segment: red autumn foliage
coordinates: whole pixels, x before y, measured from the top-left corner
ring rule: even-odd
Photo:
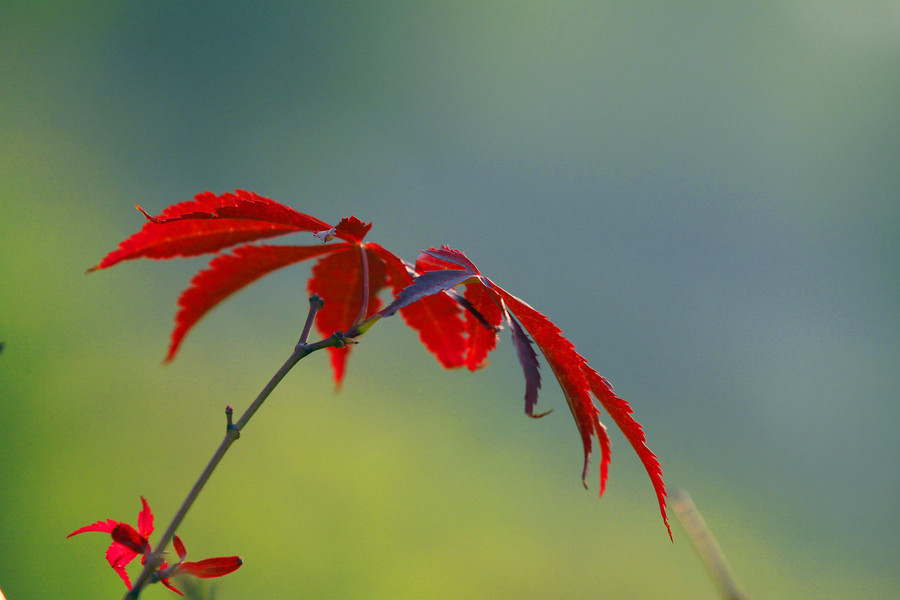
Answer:
[[[423,344],[447,368],[465,366],[472,371],[485,365],[488,354],[495,349],[501,327],[508,325],[526,380],[525,411],[532,418],[546,415],[534,413],[541,381],[536,345],[561,386],[581,438],[584,452],[582,479],[586,482],[594,437],[600,446],[600,494],[605,489],[610,459],[610,439],[599,418],[602,407],[633,446],[650,477],[670,538],[671,532],[666,514],[666,494],[659,463],[646,444],[643,429],[632,417],[632,409],[545,316],[485,277],[462,252],[445,247],[424,251],[412,266],[377,244],[363,241],[372,226],[350,215],[334,226],[257,194],[240,190],[217,196],[209,192],[167,208],[157,218],[143,213],[148,220],[140,231],[125,240],[90,271],[106,268],[124,260],[144,257],[158,259],[218,252],[206,269],[199,272],[181,295],[167,360],[173,359],[188,331],[218,303],[255,280],[279,268],[316,258],[307,290],[324,298],[324,308],[317,314],[316,327],[324,337],[338,331],[357,336],[375,322],[398,312],[418,333]],[[312,233],[321,243],[299,246],[250,245],[251,241],[300,232]],[[329,348],[336,384],[342,381],[350,347]],[[389,288],[395,299],[382,308],[379,293]],[[238,244],[229,254],[220,252]]]
[[[178,300],[179,307],[166,361],[172,360],[189,330],[208,312],[223,300],[259,278],[277,269],[317,257],[308,286],[309,292],[318,294],[326,301],[316,320],[317,328],[324,337],[338,331],[348,331],[355,323],[371,316],[380,308],[379,292],[389,286],[396,292],[412,282],[412,277],[401,259],[376,244],[361,242],[371,227],[351,215],[334,226],[251,192],[239,190],[232,194],[215,195],[208,192],[196,196],[195,200],[172,205],[155,218],[144,213],[147,220],[142,229],[125,240],[90,271],[107,268],[125,260],[140,258],[164,259],[220,252],[237,244],[290,233],[307,232],[315,234],[324,242],[309,246],[241,245],[214,258],[205,270],[199,272]],[[450,298],[436,297],[402,312],[408,324],[417,330],[425,346],[448,368],[461,365],[453,349],[462,346],[462,331],[450,331],[444,322],[444,316],[458,313],[459,309]],[[337,382],[341,381],[349,348],[329,348]],[[367,298],[367,306],[362,306],[362,298]],[[335,238],[343,241],[328,244]]]
[[[382,316],[389,316],[402,307],[438,293],[443,293],[461,284],[466,285],[466,298],[471,308],[467,314],[471,326],[486,314],[491,315],[488,325],[497,326],[498,312],[509,325],[526,380],[526,414],[539,417],[533,413],[541,381],[536,354],[531,347],[532,341],[540,350],[560,384],[582,439],[584,454],[583,480],[586,484],[593,437],[597,438],[601,451],[600,476],[600,494],[604,491],[611,457],[609,438],[605,427],[599,420],[600,411],[592,400],[592,395],[607,412],[629,441],[647,470],[656,492],[662,516],[671,537],[671,530],[666,513],[666,493],[658,460],[646,445],[643,429],[631,416],[632,410],[626,401],[614,394],[612,386],[592,368],[557,327],[542,314],[480,274],[476,266],[461,251],[445,248],[426,250],[416,264],[427,270],[391,304],[382,311]],[[483,356],[493,345],[493,339],[486,344],[476,335],[467,338],[467,355]]]
[[[109,533],[113,540],[106,553],[107,560],[112,568],[123,580],[129,589],[133,586],[125,569],[139,554],[143,565],[147,555],[153,552],[148,539],[154,529],[152,512],[146,500],[142,497],[142,509],[139,514],[137,531],[128,524],[110,519],[80,528],[70,533],[67,537],[87,532]],[[197,562],[184,562],[186,554],[183,542],[175,535],[174,545],[180,561],[171,568],[164,561],[159,569],[159,581],[176,593],[183,595],[171,582],[170,577],[180,574],[186,574],[202,578],[219,577],[233,572],[241,566],[242,562],[238,556],[212,558]]]

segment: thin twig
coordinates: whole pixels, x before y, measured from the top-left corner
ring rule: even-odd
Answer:
[[[310,309],[308,313],[307,318],[298,343],[304,344],[307,342],[315,317],[319,310],[321,310],[324,305],[323,299],[317,294],[313,294],[309,299],[310,305]]]
[[[728,564],[724,554],[690,496],[684,489],[676,488],[670,491],[670,500],[676,515],[722,596],[727,600],[749,600],[749,596],[740,588]]]
[[[155,547],[156,551],[146,556],[145,566],[129,592],[124,596],[124,600],[136,600],[146,585],[155,582],[154,575],[163,562],[163,551],[173,539],[176,530],[180,525],[194,502],[230,447],[240,436],[241,431],[275,388],[293,367],[302,359],[313,352],[328,347],[340,347],[348,343],[355,343],[355,340],[349,339],[341,332],[336,332],[330,337],[312,344],[306,343],[316,314],[323,306],[323,301],[317,294],[310,298],[310,308],[304,328],[299,341],[290,356],[270,380],[236,423],[232,423],[232,410],[230,406],[226,409],[227,424],[224,439],[191,490]]]

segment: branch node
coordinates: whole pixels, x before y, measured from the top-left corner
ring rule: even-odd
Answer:
[[[333,335],[335,342],[335,347],[341,348],[349,344],[358,344],[359,342],[351,337],[346,336],[342,331],[336,331]]]
[[[226,432],[231,431],[236,431],[236,437],[240,437],[240,431],[238,427],[233,423],[233,409],[229,404],[225,410],[227,424],[226,427]]]

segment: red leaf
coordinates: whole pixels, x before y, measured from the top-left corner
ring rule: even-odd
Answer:
[[[115,542],[124,546],[136,554],[145,554],[149,549],[149,545],[148,541],[129,525],[125,523],[118,523],[110,534]]]
[[[236,556],[212,558],[196,562],[184,561],[187,553],[183,543],[180,538],[176,535],[173,542],[174,547],[180,559],[174,572],[178,574],[186,574],[202,578],[221,577],[237,570],[242,564],[241,558]],[[166,586],[180,594],[178,590],[171,585],[167,578],[161,580]],[[160,569],[166,569],[165,563]]]
[[[480,274],[477,269],[459,250],[451,250],[445,247],[441,249],[432,249],[425,251],[417,262],[417,269],[424,268],[432,268],[436,270],[425,270],[416,276],[413,283],[401,291],[393,302],[380,313],[384,318],[392,315],[398,310],[410,305],[426,297],[441,293],[464,283],[472,281]],[[455,269],[448,268],[452,266],[459,267]]]
[[[576,352],[574,347],[548,319],[498,286],[492,284],[494,289],[502,298],[507,307],[531,335],[560,384],[581,436],[584,449],[584,467],[582,475],[586,486],[586,480],[592,446],[591,438],[600,427],[598,416],[599,412],[592,402],[587,379],[580,367],[587,362]],[[605,479],[601,477],[601,495],[605,485]],[[601,460],[607,462],[609,457],[603,456]]]
[[[142,496],[141,498],[142,504],[142,508],[138,518],[138,529],[140,534],[146,538],[150,536],[155,528],[153,524],[154,518],[152,512],[146,499]]]
[[[471,308],[466,314],[466,366],[473,371],[487,365],[486,357],[495,348],[499,338],[499,331],[503,318],[503,314],[495,295],[483,285],[467,285],[465,291],[465,298]]]
[[[592,394],[604,407],[628,439],[645,467],[655,490],[664,522],[671,538],[672,534],[666,514],[666,493],[658,460],[646,445],[643,430],[631,416],[632,410],[626,401],[615,395],[606,380],[589,367],[586,361],[559,329],[543,315],[481,275],[478,269],[461,251],[444,248],[426,250],[417,263],[417,269],[424,271],[381,315],[388,316],[399,307],[414,306],[417,300],[445,292],[462,283],[467,284],[466,299],[471,308],[479,313],[475,320],[491,326],[496,320],[496,314],[490,307],[492,303],[503,304],[511,314],[508,319],[512,330],[514,343],[526,376],[526,413],[533,416],[533,410],[536,403],[540,380],[536,355],[527,336],[520,326],[529,333],[549,364],[563,391],[581,437],[584,451],[583,480],[586,484],[593,437],[597,437],[601,452],[600,475],[600,495],[605,489],[611,452],[608,433],[599,420],[599,411],[592,398]],[[487,354],[492,347],[483,347],[471,339],[478,330],[471,327],[473,314],[470,318],[470,345],[473,362]]]
[[[219,255],[211,261],[207,269],[199,272],[192,280],[189,288],[184,291],[178,300],[179,310],[176,317],[176,327],[172,333],[170,346],[166,361],[172,361],[184,337],[197,321],[220,302],[250,283],[271,272],[282,267],[346,248],[348,244],[334,244],[332,245],[300,246],[258,246],[246,245],[234,249],[232,254]]]
[[[460,251],[456,249],[452,249],[447,246],[443,246],[439,249],[433,248],[423,251],[417,259],[417,269],[421,271],[434,270],[438,269],[442,270],[453,269],[450,265],[454,265],[460,269],[469,271],[475,274],[480,274],[478,268]]]
[[[120,523],[109,518],[107,521],[99,521],[91,525],[85,526],[74,531],[66,536],[67,538],[85,532],[96,532],[111,533],[114,528]]]
[[[128,588],[132,586],[125,568],[136,556],[151,551],[147,539],[153,530],[153,516],[147,501],[142,497],[142,508],[138,518],[139,532],[127,524],[109,519],[105,521],[99,521],[91,525],[83,527],[71,533],[67,537],[86,532],[98,532],[111,534],[113,541],[107,549],[105,555],[108,562],[113,569],[123,580]]]
[[[159,581],[167,588],[181,596],[185,595],[178,589],[178,588],[174,586],[169,577],[160,577]],[[163,561],[160,566],[158,572],[162,572],[166,571],[169,567],[167,561]]]
[[[231,573],[237,570],[242,564],[242,559],[236,556],[205,559],[197,562],[184,562],[180,563],[177,570],[179,574],[186,574],[201,578],[209,578],[220,577]]]
[[[349,242],[359,244],[371,228],[373,223],[366,224],[352,215],[341,220],[335,228],[334,236]]]
[[[591,437],[596,434],[601,447],[601,495],[605,487],[610,456],[608,435],[599,420],[599,412],[591,399],[591,392],[598,399],[631,443],[648,472],[659,502],[661,513],[671,539],[672,534],[665,510],[666,493],[660,466],[655,456],[646,445],[642,429],[631,416],[632,410],[626,401],[613,394],[610,386],[602,377],[589,367],[586,360],[576,352],[574,346],[563,336],[561,331],[543,315],[497,286],[492,284],[507,306],[516,316],[532,336],[559,381],[582,437],[585,455],[583,478],[586,478],[591,450]]]
[[[317,262],[312,269],[312,277],[308,283],[308,292],[320,295],[325,304],[316,316],[316,327],[325,338],[337,331],[347,332],[351,327],[377,311],[380,306],[379,292],[387,284],[384,264],[378,256],[363,246],[347,243],[339,250]],[[341,383],[350,348],[346,346],[342,348],[329,348],[336,384]],[[363,310],[364,295],[367,305]]]
[[[420,340],[445,368],[456,368],[463,365],[465,345],[464,335],[464,326],[458,305],[449,297],[441,294],[427,297],[411,305],[404,307],[400,312],[406,323],[419,332]]]
[[[312,231],[325,242],[337,237],[347,242],[323,246],[283,247],[279,246],[242,246],[211,261],[208,268],[198,273],[178,300],[179,308],[166,361],[172,360],[189,330],[208,312],[227,297],[271,271],[316,256],[349,252],[343,258],[321,261],[309,286],[327,301],[317,320],[318,330],[328,337],[337,330],[345,331],[380,308],[377,292],[387,284],[383,264],[375,255],[365,269],[355,265],[348,270],[348,257],[362,246],[361,242],[372,226],[353,216],[344,218],[335,227],[254,193],[239,190],[234,194],[216,195],[208,192],[197,195],[193,201],[182,202],[169,207],[156,217],[145,214],[148,221],[140,231],[127,239],[92,270],[109,267],[123,260],[138,258],[170,258],[218,251],[242,242],[300,231]],[[348,349],[330,348],[337,381],[341,379]],[[368,298],[365,307],[361,306],[364,297]]]
[[[164,586],[181,596],[185,595],[178,589],[172,583],[169,578],[162,578],[160,581]]]
[[[175,535],[174,537],[173,544],[175,550],[180,559],[182,560],[187,556],[186,550],[182,541],[179,536]]]
[[[666,491],[662,476],[662,470],[657,458],[647,445],[642,426],[632,416],[633,410],[627,401],[617,396],[608,381],[591,368],[585,365],[584,369],[587,375],[592,392],[629,441],[641,460],[651,480],[657,495],[661,514],[671,537],[672,533],[666,512]]]
[[[110,267],[120,261],[142,257],[160,259],[181,256],[192,256],[217,251],[241,243],[301,231],[317,231],[329,229],[329,224],[274,201],[243,190],[238,190],[233,194],[226,193],[220,196],[207,192],[197,195],[194,200],[178,203],[167,208],[157,218],[147,215],[148,221],[139,232],[124,240],[117,249],[109,254],[89,271]]]
[[[131,582],[125,568],[138,554],[117,542],[113,542],[107,549],[105,555],[108,562],[112,568],[120,577],[128,588],[131,589]]]
[[[445,368],[453,368],[461,366],[464,361],[465,342],[463,322],[460,318],[460,309],[457,303],[445,295],[441,294],[426,297],[401,309],[400,312],[407,324],[419,333],[420,340]],[[396,296],[413,282],[411,271],[403,261],[377,244],[367,243],[366,247],[381,257],[385,264],[390,284]]]
[[[318,294],[324,299],[324,305],[315,318],[317,327],[323,335],[330,335],[336,331],[348,331],[351,326],[377,311],[380,301],[376,294],[386,285],[385,267],[382,261],[362,246],[346,244],[342,249],[320,260],[314,265],[308,287],[308,292]],[[364,295],[367,306],[363,309]]]

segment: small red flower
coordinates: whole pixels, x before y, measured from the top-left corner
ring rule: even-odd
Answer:
[[[143,507],[138,517],[138,530],[125,523],[112,520],[100,521],[76,530],[66,537],[71,537],[80,533],[96,531],[110,534],[113,540],[106,553],[107,560],[112,568],[123,580],[128,588],[132,587],[130,579],[124,568],[140,554],[142,565],[152,550],[148,538],[153,531],[153,514],[146,500],[141,497]],[[174,545],[180,561],[171,567],[164,561],[156,573],[154,578],[179,595],[183,595],[171,582],[169,578],[174,575],[185,574],[203,578],[221,577],[235,571],[243,564],[241,558],[236,556],[212,558],[196,562],[185,562],[186,551],[181,539],[175,536]]]

